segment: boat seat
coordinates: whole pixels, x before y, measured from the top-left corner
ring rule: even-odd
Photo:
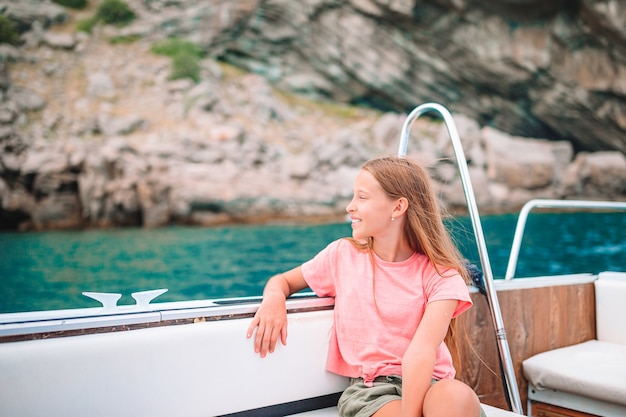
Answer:
[[[302,417],[338,417],[338,412],[337,407],[331,407],[327,408],[318,410],[310,411],[298,414],[295,416]],[[519,415],[511,412],[500,409],[487,405],[481,404],[487,416],[488,417],[514,417]]]
[[[348,383],[348,379],[325,371],[326,354],[333,318],[333,310],[299,312],[290,314],[288,344],[284,346],[279,344],[275,352],[262,359],[253,350],[253,341],[244,337],[251,319],[244,317],[207,321],[199,319],[194,323],[73,336],[48,338],[0,344],[0,417],[37,417],[45,415],[70,417],[103,416],[131,417],[135,416],[168,417],[243,416],[247,417],[296,415],[314,417],[337,416],[336,401]],[[516,416],[516,414],[485,406],[488,417]]]
[[[536,402],[550,404],[591,414],[608,417],[622,417],[626,415],[626,322],[619,319],[623,310],[622,304],[626,298],[626,273],[602,273],[594,283],[596,302],[596,339],[574,345],[552,350],[538,354],[523,361],[523,371],[529,383],[529,409]]]

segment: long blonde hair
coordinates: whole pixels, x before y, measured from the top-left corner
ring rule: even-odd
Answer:
[[[453,242],[443,222],[442,210],[431,183],[431,179],[427,172],[419,165],[410,159],[391,156],[368,160],[362,167],[376,179],[384,191],[391,199],[406,198],[408,202],[404,232],[405,237],[413,250],[428,257],[431,262],[443,278],[442,269],[453,268],[462,276],[466,283],[470,283],[469,274],[465,266],[465,260]],[[451,352],[455,365],[460,366],[460,356],[455,336],[456,330],[456,320],[453,318],[444,341]],[[366,249],[371,253],[372,239],[370,238],[364,243],[351,239],[352,243],[361,248]]]

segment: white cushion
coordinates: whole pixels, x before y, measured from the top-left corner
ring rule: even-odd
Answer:
[[[539,390],[548,388],[571,393],[613,403],[626,405],[626,346],[594,340],[583,343],[541,353],[523,361],[523,371],[530,384]]]
[[[601,341],[621,344],[626,346],[626,320],[621,319],[624,303],[626,299],[626,273],[610,272],[599,273],[599,279],[594,282],[595,287],[596,307],[596,339]],[[626,381],[622,382],[626,385]]]

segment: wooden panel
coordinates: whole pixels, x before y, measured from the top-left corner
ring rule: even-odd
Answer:
[[[527,382],[523,375],[522,362],[526,358],[545,351],[584,342],[595,338],[595,296],[593,283],[498,291],[498,298],[523,407],[527,406]],[[497,345],[493,324],[486,297],[476,293],[471,295],[475,306],[459,318],[459,342],[461,349],[461,365],[457,376],[474,389],[483,403],[505,409],[509,409],[504,392]]]
[[[535,417],[598,417],[595,415],[589,414],[556,406],[542,403],[538,402],[532,402],[531,409],[532,407],[532,416]]]

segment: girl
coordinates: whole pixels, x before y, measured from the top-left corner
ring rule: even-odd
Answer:
[[[278,338],[286,345],[287,323],[285,300],[290,295],[309,286],[318,296],[335,296],[334,323],[329,348],[327,370],[350,378],[350,384],[339,400],[338,406],[341,417],[397,416],[410,417],[460,416],[479,417],[482,411],[476,394],[466,384],[456,380],[451,354],[443,339],[451,340],[451,320],[472,306],[466,282],[468,278],[463,260],[446,231],[428,175],[419,165],[405,158],[386,157],[366,161],[356,178],[353,198],[347,208],[352,224],[352,238],[340,239],[331,243],[311,260],[289,271],[272,277],[264,289],[263,300],[247,332],[249,339],[255,330],[254,349],[263,357],[274,351]]]

